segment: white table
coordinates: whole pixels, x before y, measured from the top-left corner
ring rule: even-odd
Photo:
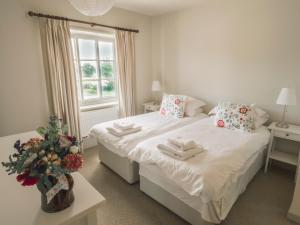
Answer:
[[[268,127],[271,131],[271,134],[270,143],[266,160],[265,168],[265,172],[267,172],[270,158],[271,159],[283,162],[291,165],[296,166],[296,180],[299,172],[300,156],[300,148],[297,153],[298,154],[294,154],[283,151],[276,149],[276,141],[275,137],[278,137],[282,139],[294,141],[300,143],[300,126],[292,125],[289,126],[289,128],[280,128],[276,126],[276,122],[274,122]]]
[[[21,186],[16,180],[15,175],[8,176],[3,167],[1,165],[0,172],[0,225],[58,225],[77,224],[98,225],[97,211],[105,199],[96,189],[89,184],[81,174],[77,173],[73,173],[72,175],[74,179],[74,188],[73,188],[75,199],[74,203],[69,208],[57,213],[46,213],[41,210],[41,195],[36,186],[26,187]],[[0,161],[8,161],[8,155],[14,151],[13,146],[15,142],[20,139],[22,143],[30,138],[39,136],[36,132],[29,132],[5,137],[0,137]]]

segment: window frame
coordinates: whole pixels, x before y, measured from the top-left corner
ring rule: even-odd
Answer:
[[[74,49],[72,46],[73,56],[73,61],[75,69],[76,76],[77,90],[80,91],[79,95],[79,99],[80,107],[96,106],[98,105],[111,103],[115,105],[118,100],[118,80],[116,52],[116,41],[114,35],[106,35],[99,32],[91,31],[87,34],[83,33],[76,33],[82,30],[72,29],[71,33],[71,37],[74,41]],[[85,61],[95,61],[97,66],[96,70],[97,78],[88,79],[88,81],[97,81],[99,89],[99,97],[88,99],[84,99],[83,90],[83,86],[84,82],[82,74],[81,66],[81,62]],[[94,59],[80,59],[79,54],[79,48],[78,39],[89,40],[94,40],[95,44],[96,58]],[[113,51],[113,60],[101,60],[99,44],[100,41],[112,43]],[[115,89],[115,97],[103,97],[102,92],[102,81],[104,80],[114,81]],[[113,78],[103,78],[101,71],[101,63],[106,61],[113,64]]]

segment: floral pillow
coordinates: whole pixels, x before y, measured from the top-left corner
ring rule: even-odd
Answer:
[[[219,127],[226,128],[234,130],[243,130],[241,131],[251,132],[253,127],[254,127],[254,113],[252,107],[249,105],[244,104],[228,103],[220,103],[217,107],[216,111],[215,120],[215,125]]]
[[[184,114],[185,106],[187,97],[182,95],[170,95],[164,94],[162,104],[160,110],[160,114],[166,116],[171,116],[175,118],[183,118]]]

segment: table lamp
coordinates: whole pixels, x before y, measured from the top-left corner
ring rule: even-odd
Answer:
[[[152,91],[154,92],[155,96],[155,103],[158,103],[158,92],[162,91],[161,90],[161,88],[160,81],[156,80],[155,79],[152,83]]]
[[[292,105],[296,105],[296,93],[295,89],[291,88],[282,88],[276,102],[276,104],[283,105],[284,107],[284,109],[281,121],[276,124],[277,127],[284,128],[288,128],[289,126],[287,122],[285,121],[285,117],[287,110],[287,106]]]

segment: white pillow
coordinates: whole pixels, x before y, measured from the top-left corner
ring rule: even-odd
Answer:
[[[268,121],[270,117],[269,114],[260,108],[256,106],[255,105],[255,104],[250,105],[253,107],[255,115],[254,122],[254,129],[256,129],[263,125],[264,124]]]
[[[217,107],[219,106],[217,106],[213,107],[209,112],[208,115],[211,116],[215,116],[217,111]]]
[[[198,110],[202,107],[206,105],[206,103],[204,101],[197,99],[188,96],[186,102],[185,109],[184,114],[185,112],[185,116],[189,116],[190,117],[194,116],[201,111]],[[201,112],[203,112],[203,108],[202,110]]]

